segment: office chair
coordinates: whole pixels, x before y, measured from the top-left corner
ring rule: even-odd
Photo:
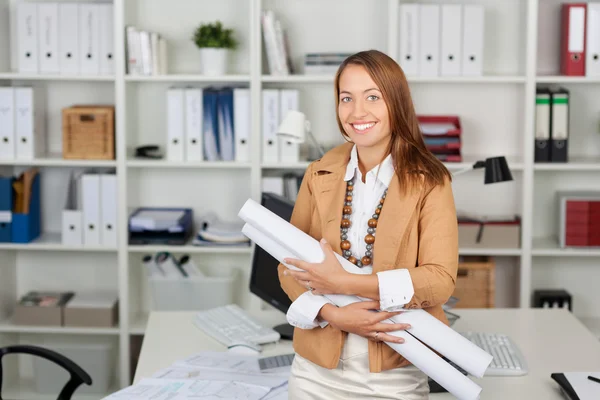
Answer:
[[[67,370],[71,374],[71,379],[67,382],[58,396],[56,400],[69,400],[77,388],[83,383],[90,385],[92,384],[92,379],[84,370],[71,360],[64,356],[58,353],[48,349],[36,346],[28,345],[15,345],[6,347],[0,348],[0,400],[2,400],[1,392],[2,388],[2,379],[3,375],[2,364],[2,357],[8,354],[28,354],[44,358],[51,361]]]

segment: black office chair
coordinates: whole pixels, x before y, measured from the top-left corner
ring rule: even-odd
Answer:
[[[71,360],[64,356],[58,353],[48,349],[36,346],[28,345],[15,345],[6,347],[0,348],[0,400],[2,400],[1,392],[2,390],[2,378],[3,374],[2,365],[2,359],[4,355],[11,354],[28,354],[41,357],[53,362],[67,370],[71,374],[71,379],[67,382],[58,396],[56,400],[70,400],[74,392],[80,385],[84,383],[88,385],[92,385],[92,378],[83,369]]]

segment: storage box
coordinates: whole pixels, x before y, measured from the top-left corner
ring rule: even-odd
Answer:
[[[75,399],[79,394],[88,393],[92,393],[102,395],[108,393],[111,387],[113,379],[112,372],[114,368],[115,352],[114,346],[109,343],[90,343],[74,344],[76,343],[52,344],[44,343],[43,346],[59,353],[70,359],[78,365],[88,373],[92,379],[92,386],[84,384],[78,387],[74,395]],[[63,368],[58,366],[50,361],[39,357],[32,357],[33,363],[34,384],[37,392],[46,394],[49,393],[59,393],[63,386],[69,379],[69,375]]]
[[[234,269],[234,271],[224,276],[204,277],[199,276],[181,277],[172,278],[168,277],[149,277],[149,282],[152,305],[152,309],[156,311],[194,310],[201,310],[234,303],[235,287],[237,273]]]
[[[68,108],[63,108],[62,113],[63,149],[63,159],[115,159],[115,111],[114,106],[84,106],[79,105]]]
[[[95,293],[76,293],[64,308],[64,326],[79,327],[90,327],[107,328],[115,326],[118,322],[118,294],[109,292],[97,292]]]
[[[73,296],[73,292],[40,292],[32,291],[23,296],[17,305],[13,317],[13,322],[18,325],[55,326],[62,326],[64,319],[64,307]]]
[[[493,308],[495,303],[495,263],[492,257],[486,256],[462,256],[459,262],[455,291],[452,295],[460,299],[454,308]]]

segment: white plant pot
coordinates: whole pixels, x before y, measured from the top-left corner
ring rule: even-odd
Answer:
[[[207,75],[226,75],[228,49],[222,48],[201,48],[200,51],[201,62],[201,66],[202,74]]]

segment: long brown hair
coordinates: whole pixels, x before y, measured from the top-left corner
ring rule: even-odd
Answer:
[[[341,134],[347,139],[342,123],[337,112],[339,104],[339,85],[340,77],[346,66],[351,64],[363,66],[367,71],[380,90],[388,110],[391,134],[390,147],[384,158],[391,152],[396,173],[402,189],[415,188],[421,180],[419,175],[423,174],[425,178],[425,183],[429,185],[443,184],[446,177],[451,181],[451,175],[443,163],[434,156],[426,147],[414,108],[407,80],[402,69],[392,58],[377,50],[369,50],[356,53],[346,58],[340,66],[335,77],[336,118]]]

